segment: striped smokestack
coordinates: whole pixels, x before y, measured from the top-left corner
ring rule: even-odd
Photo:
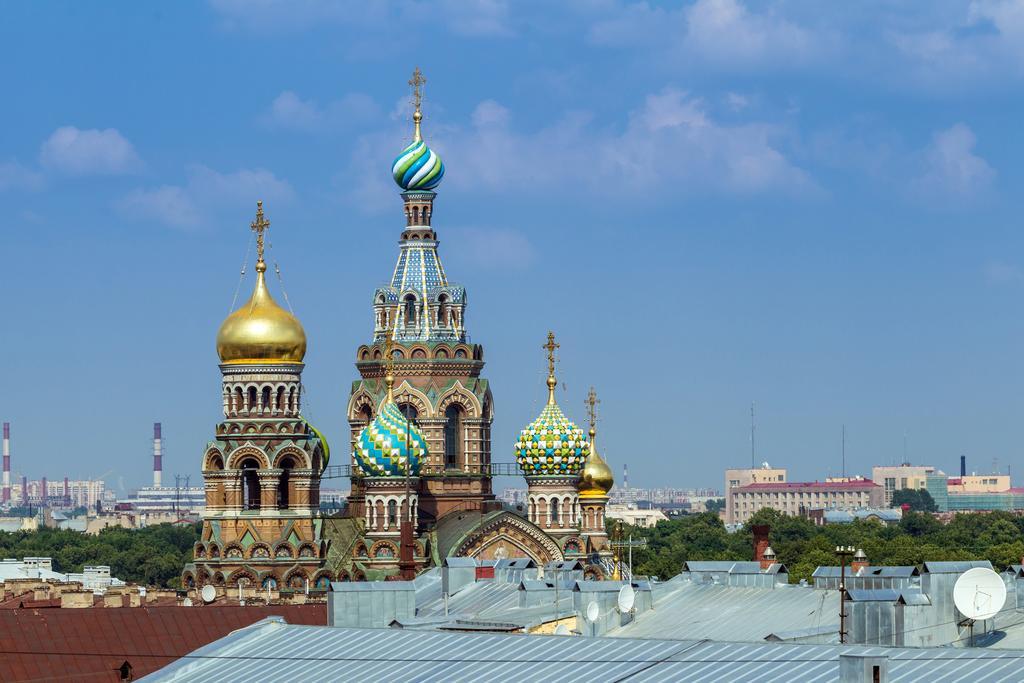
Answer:
[[[2,490],[0,501],[4,504],[9,503],[11,498],[10,477],[10,424],[4,421],[3,428],[2,453],[3,457]]]
[[[161,486],[162,468],[162,427],[160,422],[154,423],[153,450],[153,486],[157,488]]]

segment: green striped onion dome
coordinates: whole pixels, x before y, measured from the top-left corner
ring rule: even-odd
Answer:
[[[544,409],[538,418],[521,432],[519,439],[515,445],[517,463],[524,475],[577,475],[582,468],[589,451],[589,444],[583,432],[564,415],[556,403],[550,402]]]
[[[394,180],[403,190],[412,191],[434,189],[441,181],[445,171],[441,158],[421,140],[416,140],[406,147],[394,161],[392,171]]]
[[[388,401],[373,420],[360,432],[355,453],[356,460],[363,473],[367,476],[405,476],[408,461],[410,476],[418,476],[421,462],[427,455],[427,444],[416,423],[408,421],[394,401]]]

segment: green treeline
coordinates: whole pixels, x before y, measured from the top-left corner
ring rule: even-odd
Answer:
[[[178,587],[181,572],[185,564],[192,560],[193,545],[199,539],[200,525],[174,525],[165,523],[135,530],[111,527],[103,530],[97,535],[87,535],[75,531],[44,528],[36,531],[0,532],[0,557],[19,559],[36,556],[53,558],[53,571],[65,573],[82,572],[85,565],[108,565],[111,569],[111,575],[126,582],[167,587]]]
[[[817,566],[835,566],[839,563],[832,550],[838,545],[850,545],[863,549],[872,565],[919,565],[925,561],[988,559],[998,572],[1011,564],[1019,564],[1024,554],[1024,518],[1005,512],[955,515],[949,524],[943,524],[929,514],[908,512],[897,526],[886,526],[875,520],[817,526],[804,518],[785,516],[773,510],[763,509],[740,531],[729,535],[717,515],[706,513],[660,522],[652,529],[624,526],[622,534],[648,538],[648,548],[633,551],[634,572],[638,575],[657,576],[664,580],[678,574],[685,560],[752,560],[753,556],[751,525],[766,524],[771,526],[770,543],[779,561],[788,566],[791,582],[808,579]]]

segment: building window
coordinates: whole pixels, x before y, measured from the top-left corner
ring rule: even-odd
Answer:
[[[461,460],[460,456],[461,452],[461,424],[462,410],[460,406],[456,404],[452,404],[447,407],[445,411],[446,422],[444,431],[445,439],[444,447],[445,461],[445,467],[448,469],[458,469]]]
[[[552,499],[549,501],[550,505],[549,508],[550,512],[551,524],[553,525],[558,523],[559,519],[559,501],[556,499]]]
[[[405,322],[406,326],[415,326],[416,322],[416,300],[414,295],[410,294],[404,298],[405,306]]]
[[[282,471],[279,479],[277,495],[277,505],[279,509],[288,509],[290,502],[289,490],[290,482],[290,473],[295,464],[292,458],[284,458],[280,464]]]
[[[387,504],[387,515],[388,525],[392,526],[397,524],[397,502],[394,500],[389,500]]]
[[[243,462],[242,466],[243,500],[244,509],[251,510],[256,510],[260,509],[260,489],[258,473],[257,474],[258,464],[256,461],[250,459]]]

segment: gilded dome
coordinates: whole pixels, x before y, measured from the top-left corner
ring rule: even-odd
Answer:
[[[595,443],[595,430],[591,427],[590,434],[590,450],[583,467],[578,485],[579,494],[581,498],[600,498],[605,497],[614,485],[614,476],[609,466],[597,451]]]
[[[217,350],[222,363],[233,364],[302,363],[305,354],[307,342],[303,327],[296,317],[278,305],[268,291],[265,280],[265,263],[257,262],[257,282],[251,298],[241,307],[229,315],[222,324],[217,336]]]
[[[371,422],[360,432],[354,457],[365,476],[385,477],[390,476],[405,476],[407,463],[409,468],[408,476],[418,476],[421,462],[428,454],[427,444],[418,426],[407,419],[393,399],[389,385],[387,398],[381,409]]]

